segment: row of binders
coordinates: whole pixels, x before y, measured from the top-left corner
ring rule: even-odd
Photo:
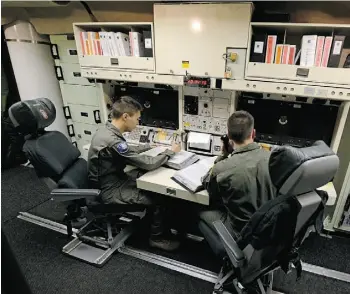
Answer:
[[[143,33],[135,32],[130,32],[127,34],[120,32],[95,32],[90,31],[86,32],[80,32],[80,38],[81,46],[83,55],[97,55],[115,57],[124,56],[147,57],[153,57],[151,31],[143,31]]]
[[[332,36],[304,35],[301,42],[300,50],[297,52],[297,45],[281,44],[277,44],[277,35],[269,35],[267,36],[255,36],[254,38],[250,61],[253,62],[258,62],[280,64],[296,64],[300,61],[300,66],[311,67],[343,67],[346,57],[350,53],[348,49],[343,49],[345,36],[338,35]]]

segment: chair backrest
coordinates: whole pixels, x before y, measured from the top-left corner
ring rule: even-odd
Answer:
[[[278,192],[278,197],[262,206],[254,215],[242,231],[238,244],[246,256],[246,263],[240,271],[241,282],[248,283],[265,273],[277,264],[283,254],[287,252],[293,245],[303,239],[307,227],[314,223],[318,212],[323,209],[322,199],[315,190],[332,180],[339,166],[339,159],[324,142],[318,141],[312,146],[298,149],[288,146],[277,147],[272,153],[269,162],[269,168],[271,179]]]
[[[80,158],[80,151],[74,146],[69,141],[63,134],[57,131],[52,131],[46,132],[45,128],[52,124],[56,116],[56,111],[53,103],[47,97],[15,103],[9,110],[9,116],[17,131],[27,137],[23,147],[24,152],[40,178],[50,178],[60,188],[88,188],[87,175],[87,164],[85,160]]]

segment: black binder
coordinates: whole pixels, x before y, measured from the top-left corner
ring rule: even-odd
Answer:
[[[259,62],[264,63],[265,61],[266,50],[267,44],[267,35],[263,34],[258,34],[253,36],[253,41],[251,46],[250,55],[250,62]]]
[[[152,35],[151,31],[143,31],[143,42],[145,47],[144,51],[145,57],[153,57],[153,52],[152,45],[153,47],[152,40]]]
[[[345,36],[337,35],[335,37],[334,35],[332,46],[328,63],[328,67],[337,68],[339,64],[342,52],[343,46],[344,46]]]

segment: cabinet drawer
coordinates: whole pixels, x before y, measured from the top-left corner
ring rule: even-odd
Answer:
[[[68,104],[68,105],[64,107],[64,112],[67,119],[71,118],[73,122],[78,123],[83,123],[90,124],[94,125],[102,123],[102,120],[100,111],[99,107],[88,106],[82,105],[78,105]]]
[[[51,35],[50,38],[52,44],[51,45],[51,51],[53,58],[59,60],[64,63],[74,63],[78,64],[79,62],[77,50],[75,40],[73,35]]]
[[[57,62],[55,67],[56,71],[56,75],[58,79],[58,80],[63,81],[68,84],[85,85],[91,85],[91,84],[88,79],[81,76],[80,65],[78,64],[73,64]]]
[[[81,56],[79,61],[81,66],[85,68],[91,68],[91,74],[95,73],[94,72],[94,68],[104,68],[110,70],[122,70],[154,72],[155,63],[154,58],[150,57],[143,57],[123,56],[113,57],[92,55],[90,56]]]
[[[93,106],[99,107],[99,92],[100,92],[98,88],[94,86],[74,85],[70,84],[62,83],[60,84],[62,95],[62,97],[65,104],[75,104]]]
[[[270,80],[289,81],[292,83],[301,83],[305,82],[314,83],[318,83],[344,86],[348,88],[350,85],[350,69],[346,68],[339,68],[317,67],[303,67],[296,65],[273,64],[261,63],[249,62],[247,67],[246,76],[247,79],[253,79]],[[297,74],[300,70],[305,72],[305,76]]]
[[[74,123],[73,128],[74,126],[75,137],[79,145],[83,146],[86,145],[91,144],[91,141],[93,136],[98,129],[99,127],[99,125],[95,125],[80,123]]]

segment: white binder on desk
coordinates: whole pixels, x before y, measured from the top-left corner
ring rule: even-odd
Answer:
[[[215,155],[214,157],[210,157],[203,159],[196,163],[181,170],[176,172],[173,176],[172,179],[179,184],[192,193],[195,193],[201,190],[203,190],[202,179],[208,172],[212,167],[217,157]]]
[[[177,153],[173,156],[167,161],[166,165],[172,168],[179,170],[191,165],[199,160],[199,158],[196,154],[182,150],[181,151]],[[150,156],[154,157],[168,149],[168,147],[160,146],[153,148],[142,153],[141,154]]]

